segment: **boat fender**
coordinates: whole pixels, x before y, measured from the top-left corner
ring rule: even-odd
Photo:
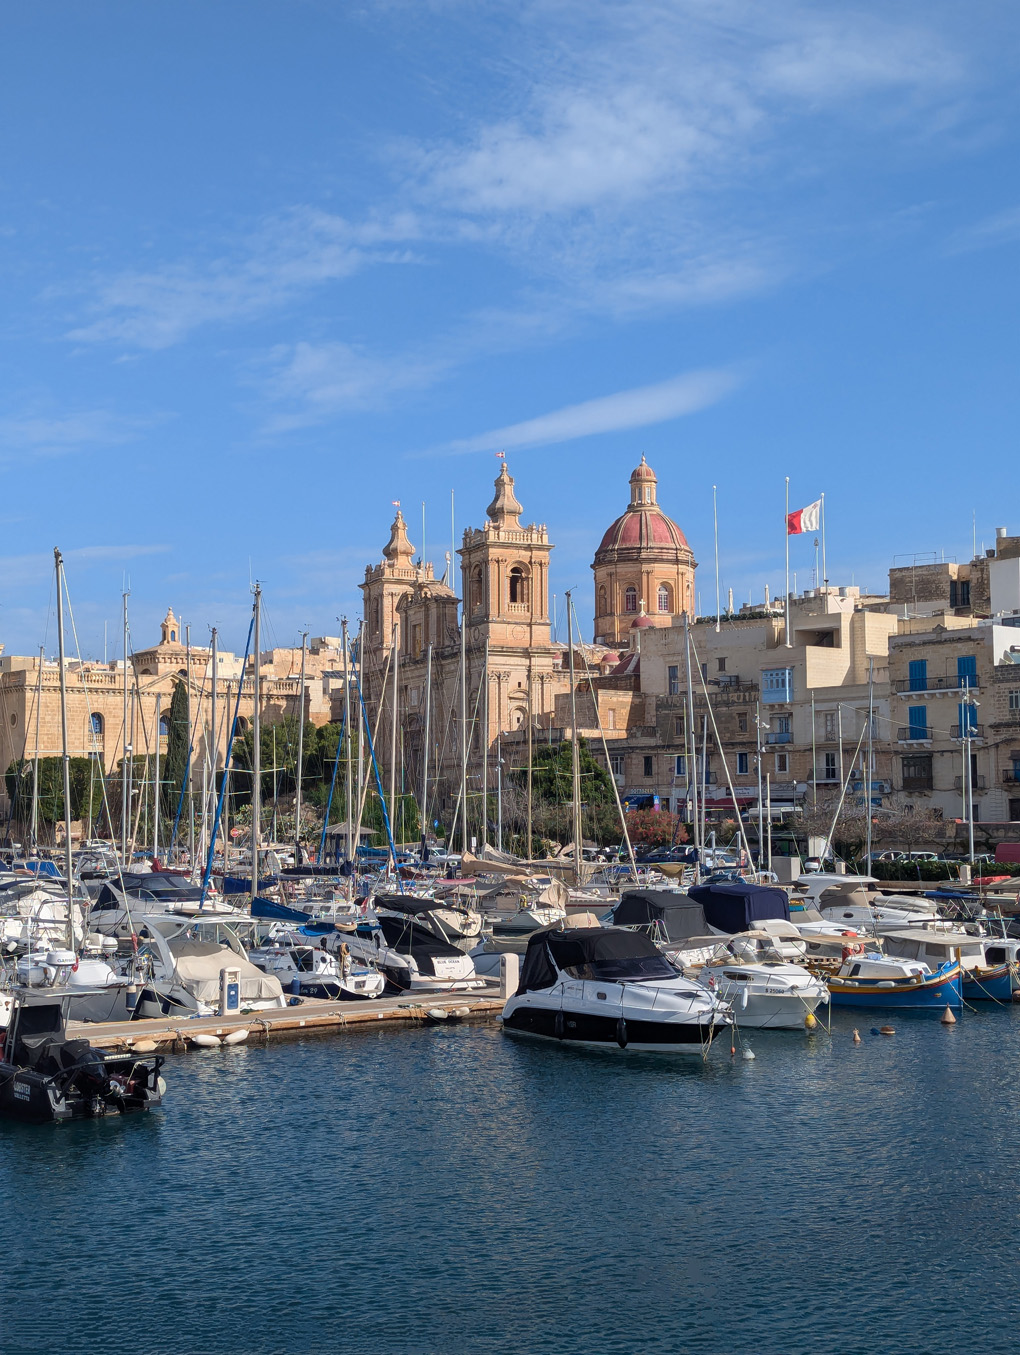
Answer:
[[[617,1022],[616,1035],[616,1039],[618,1044],[621,1049],[626,1049],[628,1044],[627,1026],[625,1017],[621,1016]]]
[[[247,1029],[235,1029],[224,1036],[222,1040],[224,1045],[236,1045],[242,1043],[247,1040],[249,1033]]]
[[[556,1013],[554,1021],[554,1033],[556,1038],[562,1040],[564,1037],[564,1016],[562,1010]]]

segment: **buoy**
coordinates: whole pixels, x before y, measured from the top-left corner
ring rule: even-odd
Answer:
[[[436,1008],[428,1010],[426,1014],[429,1019],[435,1021],[444,1021],[448,1019],[449,1014],[446,1009]]]
[[[155,1051],[157,1047],[156,1042],[151,1040],[142,1040],[133,1044],[132,1048],[132,1052],[137,1053],[147,1053]]]
[[[468,1017],[471,1013],[471,1009],[466,1006],[462,1006],[455,1009],[453,1014],[461,1018]]]
[[[756,1057],[753,1051],[749,1048],[745,1048],[742,1052],[742,1059],[746,1061],[752,1061]]]
[[[880,1028],[881,1035],[886,1036],[891,1036],[895,1034],[895,1028],[887,1025]]]
[[[854,1028],[853,1033],[853,1045],[859,1045],[862,1043],[858,1028]]]
[[[948,1004],[941,1018],[941,1024],[947,1025],[956,1024],[956,1018]]]
[[[223,1037],[222,1042],[225,1045],[237,1045],[247,1040],[249,1033],[247,1029],[237,1029],[230,1032]]]
[[[806,1029],[812,1030],[816,1027],[817,1023],[816,1019],[813,1013],[809,1012],[805,1014],[804,1024]]]
[[[731,1057],[736,1055],[736,1051],[735,1045],[731,1044],[730,1051]]]
[[[204,1048],[216,1048],[220,1047],[221,1042],[218,1036],[206,1033],[199,1033],[189,1037],[192,1043],[197,1046]]]

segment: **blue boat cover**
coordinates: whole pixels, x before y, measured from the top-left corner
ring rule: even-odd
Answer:
[[[224,874],[222,881],[222,894],[227,895],[244,894],[251,892],[251,877],[238,877]],[[272,876],[259,880],[259,889],[267,889],[278,883],[277,877]]]
[[[310,919],[310,914],[261,897],[257,897],[252,901],[251,910],[252,917],[279,921],[287,921],[301,923],[307,923]]]
[[[726,933],[735,933],[753,929],[755,922],[770,920],[790,920],[789,899],[785,891],[779,888],[755,885],[742,881],[738,882],[716,883],[692,887],[689,891],[689,897],[701,905],[709,926]]]

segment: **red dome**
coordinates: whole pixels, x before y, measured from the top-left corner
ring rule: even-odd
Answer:
[[[604,535],[596,554],[596,560],[605,551],[626,548],[662,548],[666,550],[689,552],[690,547],[681,529],[655,504],[632,506],[611,525]]]
[[[602,665],[617,665],[620,661],[620,656],[618,653],[610,651],[603,655],[601,661]]]
[[[653,619],[644,614],[640,614],[631,624],[631,629],[654,627],[655,623]]]

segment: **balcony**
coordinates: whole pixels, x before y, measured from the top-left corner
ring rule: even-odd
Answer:
[[[899,727],[897,733],[897,742],[923,745],[930,744],[932,740],[932,731],[926,726],[909,726],[907,727]]]
[[[793,742],[793,734],[789,731],[771,731],[765,734],[764,744],[769,745],[774,745],[789,744]]]
[[[978,741],[983,741],[983,726],[979,724],[971,724],[962,726],[958,724],[951,725],[951,738],[958,741],[968,737],[973,740]]]
[[[1020,766],[1016,766],[1003,770],[1002,775],[1003,783],[1008,786],[1016,786],[1020,785]]]
[[[972,787],[974,791],[983,791],[987,789],[986,777],[977,775],[972,778]],[[964,790],[964,778],[961,774],[954,778],[954,788],[958,791]]]
[[[927,677],[922,686],[912,685],[913,679],[897,679],[894,685],[895,690],[898,694],[913,696],[937,695],[947,692],[958,692],[962,690],[978,690],[978,679],[976,675],[953,675]]]

